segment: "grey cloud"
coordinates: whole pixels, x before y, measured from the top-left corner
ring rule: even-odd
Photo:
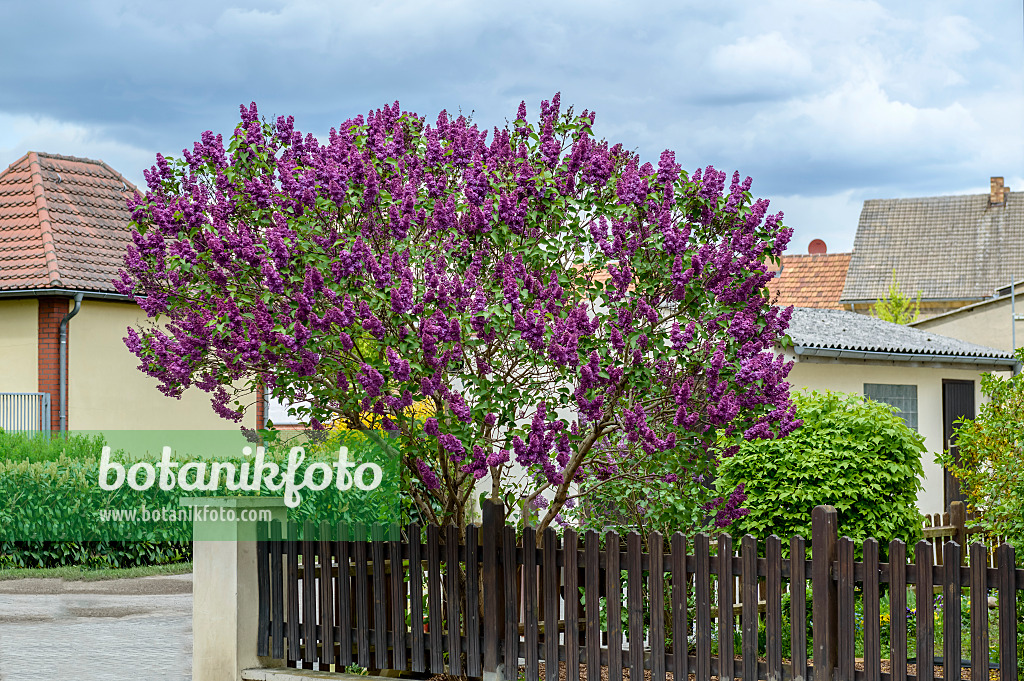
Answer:
[[[398,99],[405,108],[432,117],[441,109],[472,111],[482,125],[502,124],[523,98],[534,112],[539,101],[560,90],[566,103],[598,112],[597,131],[652,159],[669,147],[690,170],[711,163],[755,178],[755,191],[764,195],[822,197],[853,189],[892,195],[910,187],[927,193],[964,184],[962,175],[980,173],[998,135],[990,130],[993,114],[976,106],[1003,106],[1003,91],[1021,86],[1020,6],[1006,0],[969,6],[953,2],[930,2],[926,10],[896,2],[829,0],[802,4],[773,0],[757,3],[478,2],[463,0],[363,4],[270,0],[238,6],[207,0],[139,4],[115,0],[9,3],[0,32],[0,113],[42,116],[88,128],[93,136],[135,149],[177,153],[207,129],[229,134],[237,119],[237,105],[255,100],[265,115],[293,114],[300,129],[320,134],[347,118]],[[876,107],[855,91],[833,104],[828,98],[859,82],[877,86]],[[1020,128],[998,132],[1020,146]],[[139,153],[132,150],[125,161],[136,165]],[[121,169],[137,178],[142,168]]]

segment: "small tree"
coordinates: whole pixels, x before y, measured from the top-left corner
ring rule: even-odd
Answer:
[[[990,399],[981,405],[978,418],[958,420],[956,431],[958,456],[955,460],[947,451],[941,461],[961,482],[968,508],[979,513],[978,525],[989,535],[1005,537],[1007,542],[1015,546],[1019,557],[1024,553],[1024,435],[1020,426],[1024,421],[1024,376],[1017,374],[1008,379],[985,373],[981,381],[981,391]],[[1017,358],[1024,362],[1024,349],[1017,351]]]
[[[302,414],[316,429],[340,419],[400,458],[413,481],[410,491],[426,519],[464,524],[476,481],[489,477],[490,496],[510,507],[533,507],[542,494],[551,499],[538,526],[552,523],[579,483],[593,477],[627,475],[656,461],[659,468],[690,478],[713,469],[717,456],[739,438],[770,438],[786,434],[794,426],[785,378],[790,366],[772,352],[791,314],[767,304],[768,261],[777,260],[792,232],[748,193],[751,182],[708,168],[687,175],[665,151],[656,169],[622,147],[593,138],[593,113],[562,111],[557,94],[532,124],[522,103],[513,123],[489,135],[463,116],[438,115],[435,125],[394,105],[345,122],[323,142],[297,131],[290,116],[268,124],[249,106],[228,143],[208,131],[179,161],[162,157],[146,175],[149,192],[132,203],[136,233],[117,287],[167,326],[129,329],[126,343],[167,395],[178,396],[191,385],[211,392],[217,413],[237,421],[245,409],[232,385],[265,385],[278,400],[309,403]]]
[[[797,534],[810,538],[812,508],[818,505],[833,505],[839,513],[841,532],[858,542],[873,536],[884,544],[896,537],[911,543],[920,533],[921,522],[916,503],[923,473],[920,456],[926,451],[923,437],[907,426],[888,406],[854,394],[801,392],[793,396],[801,426],[785,438],[771,442],[748,442],[719,467],[719,485],[723,496],[740,485],[747,496],[730,529],[737,535],[750,533],[763,538],[773,533],[785,538]]]
[[[899,284],[895,277],[895,272],[886,297],[877,300],[871,311],[872,316],[882,320],[904,325],[909,324],[917,320],[920,312],[921,292],[918,290],[916,300],[903,293]]]

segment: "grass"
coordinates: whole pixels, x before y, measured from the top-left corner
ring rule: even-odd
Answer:
[[[189,574],[192,570],[192,564],[188,562],[170,564],[117,569],[113,568],[88,569],[77,566],[69,566],[53,568],[22,568],[0,569],[0,581],[31,578],[40,579],[62,579],[66,581],[95,581],[167,575]]]

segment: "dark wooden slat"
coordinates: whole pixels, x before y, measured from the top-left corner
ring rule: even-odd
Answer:
[[[645,607],[643,601],[643,584],[641,562],[641,539],[638,533],[630,532],[627,536],[627,609],[629,652],[628,658],[630,675],[630,679],[638,679],[643,678],[644,663],[643,658],[644,647],[643,636]]]
[[[600,555],[599,536],[597,532],[590,530],[585,535],[584,577],[585,595],[585,616],[586,624],[585,639],[587,674],[588,680],[600,678],[601,674],[600,647],[601,649],[600,610],[599,594],[600,590],[600,574],[599,563]]]
[[[732,538],[727,534],[720,534],[718,538],[717,570],[719,595],[718,600],[719,664],[719,676],[723,681],[735,678],[734,623],[734,612],[733,608],[735,603],[733,571],[733,545]]]
[[[520,601],[517,583],[519,572],[519,565],[516,555],[516,536],[514,527],[508,526],[503,528],[502,549],[502,560],[504,571],[505,619],[505,629],[504,672],[506,681],[518,681],[518,665],[520,636],[518,627],[519,621],[519,605]]]
[[[367,559],[368,554],[367,529],[364,524],[356,524],[353,548],[355,567],[355,578],[353,586],[355,606],[356,648],[356,664],[367,669],[372,666],[370,652],[370,590]]]
[[[284,593],[282,556],[283,558],[282,525],[278,519],[271,522],[270,533],[270,551],[271,629],[271,657],[279,660],[285,658],[284,643],[284,612],[285,598]]]
[[[837,615],[836,586],[832,578],[831,567],[836,558],[836,545],[838,538],[838,523],[836,510],[829,506],[818,506],[812,510],[812,607],[814,658],[814,677],[830,679],[836,666],[837,651],[836,647],[838,640],[836,628]]]
[[[304,522],[302,545],[303,576],[302,585],[302,628],[303,662],[312,663],[317,660],[317,595],[315,569],[317,544],[314,539],[314,534],[312,522],[308,520]]]
[[[666,677],[665,652],[665,628],[664,624],[665,608],[664,588],[665,582],[664,551],[662,534],[653,531],[648,538],[648,548],[650,564],[648,585],[650,620],[650,630],[649,634],[651,653],[651,669],[653,681],[665,681]]]
[[[609,531],[605,536],[607,637],[608,643],[608,667],[609,681],[622,681],[623,662],[622,657],[623,640],[621,599],[622,591],[622,581],[620,573],[620,539],[617,533]]]
[[[323,664],[332,665],[336,662],[334,629],[335,624],[334,580],[332,576],[332,547],[330,525],[324,520],[321,524],[319,543],[320,577],[318,581],[320,599],[319,604],[319,629],[322,648],[320,659]]]
[[[862,549],[864,569],[863,587],[864,637],[864,681],[880,681],[881,670],[880,663],[880,618],[879,561],[879,545],[876,539],[868,539],[864,541]]]
[[[795,536],[790,538],[790,559],[789,563],[790,585],[790,601],[791,649],[790,653],[792,673],[793,678],[806,678],[807,674],[806,635],[807,628],[806,613],[806,543],[804,537]]]
[[[847,537],[842,537],[837,544],[838,575],[837,600],[838,627],[837,656],[838,681],[854,681],[856,625],[855,620],[855,585],[853,573],[854,553],[854,543]]]
[[[673,534],[671,541],[672,597],[672,626],[673,672],[674,678],[681,679],[685,678],[688,673],[688,628],[686,587],[687,583],[686,556],[686,538],[679,532]]]
[[[969,548],[970,611],[971,615],[970,634],[971,662],[971,679],[987,679],[989,665],[988,605],[987,596],[987,579],[986,568],[988,556],[987,547],[979,543],[972,543]]]
[[[526,681],[538,681],[539,677],[539,630],[537,614],[537,551],[536,530],[531,527],[526,527],[523,533],[523,549],[524,553],[523,568],[523,614],[525,633],[525,675]]]
[[[352,648],[353,643],[352,596],[350,559],[352,546],[350,539],[350,525],[339,521],[336,531],[335,553],[338,565],[338,577],[336,583],[335,594],[337,601],[337,610],[339,633],[338,637],[339,653],[337,660],[340,666],[350,666],[353,662]]]
[[[742,678],[746,681],[757,681],[758,626],[759,622],[758,606],[757,539],[748,533],[741,540],[741,597],[742,603],[741,628],[742,636],[741,653],[743,658],[742,665]]]
[[[547,527],[543,534],[543,565],[544,635],[544,643],[545,675],[547,681],[557,681],[559,677],[558,653],[559,649],[559,592],[560,588],[558,562],[558,539],[553,528]]]
[[[696,679],[702,680],[709,679],[711,675],[711,660],[710,571],[709,538],[706,534],[697,534],[694,543],[695,565],[695,612],[696,634]]]
[[[256,557],[257,567],[258,612],[257,617],[257,656],[269,656],[270,648],[269,640],[270,618],[270,597],[269,528],[266,523],[258,523],[256,528],[257,532]]]
[[[915,593],[917,620],[916,670],[918,681],[933,681],[934,675],[934,598],[932,580],[933,555],[931,543],[921,540],[915,547],[915,572],[916,576]]]
[[[392,648],[392,669],[402,671],[407,670],[407,642],[408,636],[406,624],[407,593],[402,555],[402,545],[400,531],[397,525],[393,525],[390,530],[391,535],[389,544],[390,564],[390,600],[392,608],[391,616],[393,637]]]
[[[1015,551],[1013,546],[1003,543],[997,550],[997,583],[999,615],[999,644],[1000,669],[1001,679],[1018,679],[1018,663],[1016,645],[1016,610],[1015,606],[1016,594]]]
[[[425,640],[424,623],[423,581],[424,575],[422,561],[422,546],[420,525],[413,523],[407,527],[407,533],[409,548],[409,575],[411,642],[410,665],[412,672],[426,672]]]
[[[460,593],[459,532],[458,527],[451,525],[447,528],[446,541],[446,568],[445,572],[447,607],[447,622],[449,665],[451,676],[462,676],[461,618],[460,611]]]
[[[492,674],[497,672],[499,663],[499,645],[503,624],[505,603],[504,598],[502,572],[498,559],[498,551],[501,544],[504,521],[504,508],[503,503],[485,499],[482,503],[482,526],[481,530],[483,554],[481,572],[482,576],[483,622],[483,673]]]
[[[376,522],[372,527],[372,539],[370,547],[373,564],[372,585],[373,607],[373,643],[375,651],[374,657],[376,668],[381,669],[388,668],[387,618],[386,597],[387,572],[386,559],[386,543],[384,539],[384,527]]]
[[[563,535],[563,547],[565,559],[564,569],[565,589],[564,588],[566,672],[567,681],[580,681],[579,621],[580,607],[578,551],[579,547],[578,534],[571,528],[566,528]]]
[[[900,540],[892,540],[889,545],[888,558],[889,562],[890,626],[890,669],[891,681],[907,681],[906,661],[908,657],[907,642],[907,583],[906,544]]]
[[[288,646],[287,659],[291,661],[301,661],[299,602],[300,596],[298,574],[299,554],[301,550],[301,543],[298,538],[298,524],[293,521],[288,523],[288,543],[287,547],[288,555],[288,571],[286,576],[288,593],[287,604],[288,608],[287,631]]]
[[[950,541],[944,545],[943,550],[943,677],[947,679],[960,677],[961,651],[961,571],[960,567],[961,551],[958,543]]]
[[[427,595],[430,656],[430,671],[436,673],[444,673],[443,638],[443,621],[441,589],[440,544],[440,531],[437,525],[427,525]]]
[[[479,528],[471,524],[466,530],[466,614],[465,612],[467,648],[466,673],[471,677],[482,677],[482,651],[480,634],[481,630],[480,614],[479,577],[478,549],[479,535]]]
[[[782,648],[781,644],[782,632],[781,628],[782,618],[781,612],[782,590],[781,576],[782,572],[782,558],[781,541],[779,537],[773,534],[766,540],[766,585],[765,589],[766,601],[766,649],[767,677],[768,681],[780,681],[782,677]]]

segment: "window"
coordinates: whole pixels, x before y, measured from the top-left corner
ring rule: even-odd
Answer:
[[[908,426],[916,431],[918,427],[918,402],[916,385],[880,384],[864,383],[864,395],[869,399],[893,406],[896,414],[901,417]]]

